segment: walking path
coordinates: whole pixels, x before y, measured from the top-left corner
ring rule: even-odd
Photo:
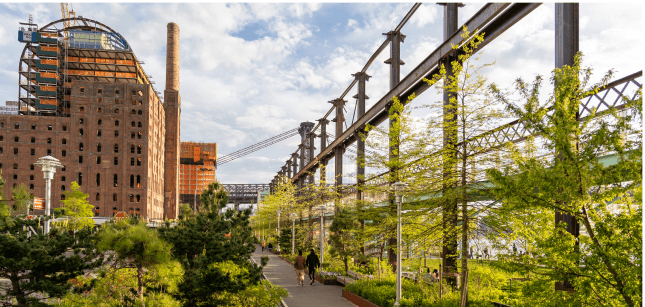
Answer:
[[[269,260],[263,271],[267,279],[272,283],[286,289],[289,293],[288,297],[282,299],[288,307],[324,307],[328,306],[333,307],[352,307],[356,306],[342,297],[342,286],[323,285],[316,281],[313,285],[309,285],[310,281],[309,277],[305,274],[305,285],[301,286],[297,285],[295,271],[293,267],[278,256],[266,251],[262,253],[260,245],[256,245],[256,249],[252,256],[255,261],[259,264],[262,256],[268,256]]]

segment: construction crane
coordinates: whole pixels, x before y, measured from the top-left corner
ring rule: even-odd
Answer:
[[[61,11],[63,19],[69,19],[64,21],[63,22],[64,28],[68,28],[76,25],[76,20],[68,20],[76,17],[76,14],[73,9],[69,10],[69,6],[68,3],[61,3]]]

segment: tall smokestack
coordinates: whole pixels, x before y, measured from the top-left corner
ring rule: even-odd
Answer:
[[[179,60],[179,28],[177,24],[170,22],[167,26],[167,48],[166,71],[166,90],[174,90],[179,91],[179,75],[180,71]]]
[[[164,92],[165,120],[165,129],[166,133],[165,137],[164,176],[164,217],[170,219],[177,219],[179,210],[179,177],[180,155],[180,105],[181,100],[179,92],[180,57],[179,56],[179,28],[177,24],[168,22],[167,29],[166,87]]]

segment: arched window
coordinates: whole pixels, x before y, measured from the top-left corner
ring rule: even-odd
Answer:
[[[138,207],[136,210],[136,216],[140,216],[140,210]]]
[[[99,164],[101,163],[101,158],[99,155],[96,160],[98,165]]]
[[[141,158],[137,158],[137,166],[141,166]]]
[[[66,196],[65,198],[65,194],[62,194],[61,196],[61,200],[65,200]]]
[[[83,124],[84,123],[84,119],[82,118],[79,119],[79,124]]]
[[[117,201],[117,193],[114,193],[113,196],[113,201]]]
[[[114,165],[118,165],[118,157],[114,157]]]
[[[117,109],[115,109],[115,113],[120,113],[120,111],[117,107]]]
[[[140,177],[140,175],[137,175],[136,180],[136,187],[138,188],[142,187],[140,185],[140,180],[141,182]]]
[[[142,122],[138,122],[138,127],[142,127]]]
[[[66,150],[62,150],[61,155],[64,157],[66,157]]]
[[[100,193],[97,193],[95,199],[96,201],[100,201]]]
[[[78,178],[77,182],[79,186],[82,185],[83,176],[82,173],[78,173]]]
[[[79,151],[83,151],[84,147],[82,142],[80,143],[79,144]]]
[[[101,143],[97,144],[97,152],[101,152],[101,144],[99,144]]]
[[[51,138],[47,138],[47,144],[51,144],[52,142]]]
[[[34,184],[30,184],[30,190],[33,190],[34,188]]]
[[[79,135],[82,136],[84,135],[84,133],[83,129],[79,129]]]
[[[131,175],[130,178],[130,187],[133,188],[134,186],[134,175]]]
[[[140,202],[141,199],[140,195],[136,195],[136,201],[137,203]]]
[[[132,110],[131,113],[132,115],[136,115],[136,111],[134,110]]]
[[[115,122],[115,126],[119,126],[119,122],[117,119]]]
[[[96,178],[96,185],[99,186],[100,186],[100,174],[97,173]]]
[[[53,129],[52,125],[48,125],[48,129],[49,131],[53,130]]]
[[[17,136],[14,137],[14,142],[19,142],[19,137]]]
[[[140,110],[138,111],[138,115],[142,115],[143,112]]]
[[[135,146],[133,145],[131,145],[131,153],[135,153]]]
[[[102,124],[102,120],[100,118],[97,123],[99,124],[97,125],[101,125]]]
[[[84,112],[84,107],[80,107],[79,110],[80,112]]]
[[[114,132],[114,136],[117,137],[119,136],[119,134],[118,130],[115,130]]]
[[[65,185],[62,185],[61,187],[61,191],[66,191],[66,189]]]
[[[100,129],[98,130],[97,131],[97,137],[101,137],[102,134]]]
[[[102,108],[99,107],[97,110],[97,113],[101,113],[102,112]]]
[[[129,196],[129,202],[134,202],[134,196],[135,195],[131,194]]]
[[[62,176],[61,179],[62,182],[65,182],[66,180],[65,176]]]
[[[0,135],[0,142],[3,142],[4,141],[4,137]]]
[[[15,123],[14,127],[16,128],[14,129],[19,129],[19,123]]]
[[[30,175],[30,180],[34,180],[34,176],[32,175]]]
[[[94,213],[95,211],[95,216],[99,216],[100,209],[97,205],[97,207],[95,207]]]
[[[62,126],[62,131],[67,131],[67,126],[65,125]]]
[[[31,127],[32,130],[35,130],[36,128],[36,124],[32,124]]]
[[[13,167],[13,169],[18,169],[18,164],[14,164]]]
[[[134,139],[135,137],[135,133],[133,132],[131,132],[131,139]]]
[[[115,207],[113,207],[113,216],[115,216],[117,212],[117,208]]]
[[[138,145],[137,150],[137,154],[141,154],[141,145]]]
[[[32,142],[30,143],[35,143],[35,137],[32,137],[30,141]]]
[[[142,133],[140,132],[139,131],[137,136],[139,140],[140,139],[142,138]]]
[[[133,120],[131,123],[131,127],[135,127],[136,125],[136,124]]]
[[[118,144],[115,144],[114,147],[114,153],[118,153]]]
[[[116,174],[114,174],[113,179],[114,183],[113,181],[114,187],[118,187],[118,175]]]
[[[66,139],[62,139],[62,144],[65,145],[67,144],[67,140]]]

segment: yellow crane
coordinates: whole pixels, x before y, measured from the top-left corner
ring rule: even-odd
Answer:
[[[69,6],[68,3],[61,3],[61,11],[63,19],[68,19],[77,17],[76,16],[76,14],[73,9],[69,10]],[[76,20],[70,21],[72,20],[65,20],[67,21],[63,21],[64,28],[68,28],[77,24]]]

